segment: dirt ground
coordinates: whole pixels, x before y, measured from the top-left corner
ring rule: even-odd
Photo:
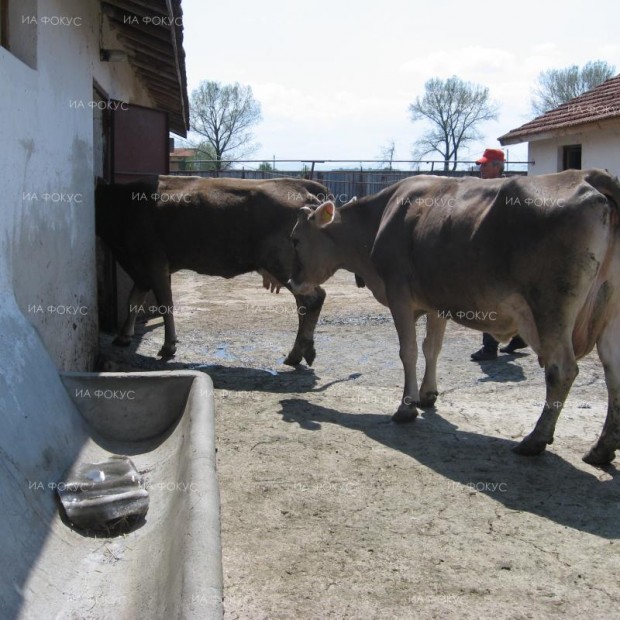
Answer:
[[[111,370],[196,368],[209,374],[215,384],[226,619],[461,619],[620,618],[620,457],[605,471],[585,464],[580,459],[600,433],[607,408],[602,366],[594,353],[580,362],[580,372],[558,424],[555,443],[539,458],[518,457],[510,450],[536,423],[544,398],[543,373],[531,351],[480,364],[470,361],[469,355],[480,346],[481,335],[450,322],[438,368],[439,396],[436,406],[409,425],[399,426],[389,421],[401,398],[402,376],[396,333],[387,309],[379,305],[365,289],[356,289],[352,274],[340,272],[325,285],[328,295],[316,334],[317,357],[313,367],[288,368],[281,363],[294,342],[297,320],[293,298],[286,290],[275,296],[263,290],[257,273],[227,281],[181,272],[172,277],[179,342],[176,358],[166,363],[154,359],[164,339],[161,317],[142,323],[130,349],[113,348],[111,335],[102,335],[102,353]]]

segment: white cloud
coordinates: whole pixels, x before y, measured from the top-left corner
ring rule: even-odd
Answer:
[[[444,79],[457,74],[461,79],[477,81],[486,76],[505,73],[507,66],[514,66],[516,60],[515,53],[500,49],[477,46],[468,46],[457,50],[442,50],[431,53],[422,60],[418,57],[405,62],[399,69],[399,73],[410,76],[417,76],[425,81],[430,77],[438,76]]]
[[[302,122],[310,121],[315,122],[332,122],[342,120],[359,120],[370,116],[377,117],[383,115],[391,116],[398,115],[406,117],[408,103],[406,99],[370,96],[362,97],[355,93],[344,91],[333,92],[312,90],[307,91],[275,83],[253,83],[252,87],[255,97],[261,103],[264,118],[274,118]]]

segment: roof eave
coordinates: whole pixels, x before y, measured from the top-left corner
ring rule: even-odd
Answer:
[[[614,117],[592,121],[587,121],[553,129],[549,129],[544,131],[536,131],[510,132],[497,138],[501,145],[508,146],[525,142],[532,142],[560,137],[568,135],[572,135],[593,129],[602,130],[606,129],[611,126],[620,127],[620,115]]]
[[[187,90],[185,55],[182,44],[183,40],[183,32],[181,0],[154,0],[147,4],[144,0],[101,0],[103,10],[127,50],[128,62],[151,96],[154,106],[168,112],[170,130],[185,138],[189,129],[189,101]],[[149,26],[147,18],[158,17],[156,26]],[[169,25],[162,24],[162,18],[166,18]]]

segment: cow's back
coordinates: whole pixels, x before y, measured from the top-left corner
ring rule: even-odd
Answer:
[[[373,259],[386,278],[397,272],[409,282],[416,297],[431,308],[450,308],[457,299],[461,307],[475,309],[488,299],[501,299],[517,291],[532,294],[540,280],[541,272],[562,273],[562,265],[570,258],[571,264],[586,268],[585,263],[591,262],[593,273],[600,258],[590,259],[591,255],[604,253],[604,245],[609,242],[609,235],[601,225],[605,217],[609,218],[609,207],[604,196],[588,181],[594,177],[592,172],[569,171],[559,174],[491,180],[422,176],[407,180],[393,196],[385,211],[373,253]],[[572,286],[568,281],[558,286]]]
[[[312,181],[289,179],[262,180],[212,179],[193,177],[159,176],[158,199],[153,206],[155,222],[172,271],[185,268],[209,275],[231,277],[260,268],[266,268],[265,263],[290,263],[292,256],[288,238],[296,220],[298,209],[307,204],[317,204],[327,189]]]

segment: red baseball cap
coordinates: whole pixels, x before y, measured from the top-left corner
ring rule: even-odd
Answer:
[[[505,160],[504,152],[500,149],[485,149],[485,150],[481,158],[475,161],[478,165],[494,161],[504,162]]]

